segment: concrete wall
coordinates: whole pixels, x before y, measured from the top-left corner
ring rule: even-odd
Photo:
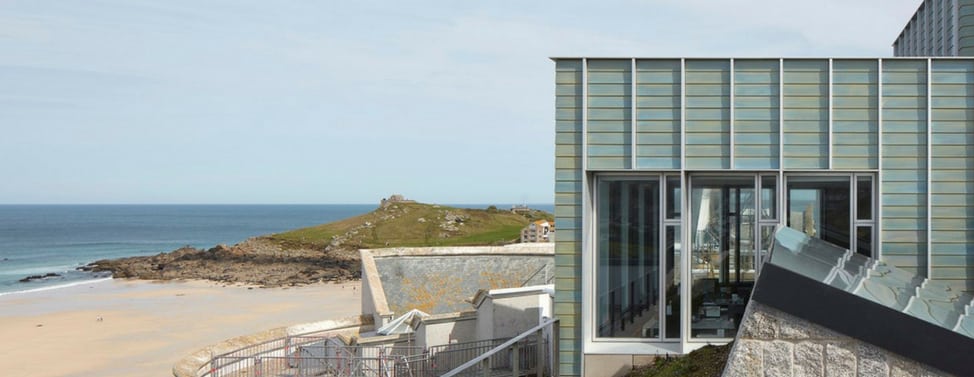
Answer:
[[[520,288],[492,290],[489,294],[476,296],[481,300],[475,300],[478,321],[476,335],[478,340],[496,339],[513,337],[541,323],[542,317],[551,317],[553,301],[550,291],[554,289],[552,285]]]
[[[477,325],[478,318],[475,312],[459,312],[453,313],[433,315],[422,319],[416,327],[415,337],[416,345],[424,348],[434,346],[455,343],[474,341]]]
[[[946,376],[950,375],[904,357],[795,317],[752,300],[748,305],[737,340],[733,347],[723,377],[772,376],[819,377],[832,376],[881,376],[885,377],[916,376]]]
[[[377,328],[382,327],[394,318],[394,314],[389,308],[378,271],[372,253],[364,250],[360,254],[362,270],[362,288],[361,311],[362,315],[371,315]]]

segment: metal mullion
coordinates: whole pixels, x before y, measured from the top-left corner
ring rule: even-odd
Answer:
[[[877,85],[878,89],[877,102],[877,164],[878,170],[875,177],[873,193],[875,193],[873,199],[875,224],[879,224],[882,217],[882,186],[883,164],[883,66],[883,59],[879,58],[877,62]],[[875,257],[880,260],[882,247],[882,237],[879,236],[879,232],[874,227],[874,249],[876,250]]]
[[[752,260],[754,272],[754,276],[755,282],[759,272],[759,261],[758,257],[761,244],[760,232],[763,206],[762,183],[761,173],[756,173],[754,176],[755,198],[753,206],[753,210],[754,216],[752,228]]]
[[[932,278],[932,218],[931,214],[932,206],[932,177],[931,173],[932,161],[932,140],[931,119],[932,113],[931,100],[932,88],[931,71],[932,59],[927,58],[926,83],[926,229],[927,235],[926,239],[927,255],[927,278]]]
[[[667,309],[662,306],[666,299],[666,271],[663,269],[666,265],[666,229],[666,193],[669,189],[666,183],[666,175],[659,174],[660,182],[659,199],[660,207],[659,216],[664,220],[660,222],[659,231],[660,235],[656,252],[656,293],[657,297],[656,304],[656,314],[659,331],[656,340],[662,342],[666,337],[666,321],[664,317]]]
[[[631,135],[630,162],[630,169],[637,169],[637,101],[636,91],[637,87],[636,78],[636,58],[631,59],[630,76],[630,106],[631,110],[630,131]]]
[[[783,114],[784,102],[783,87],[784,69],[783,58],[779,58],[779,93],[778,120],[779,134],[778,143],[779,155],[778,168],[779,172],[782,172],[784,168],[784,143],[783,139],[784,133],[784,121]]]
[[[680,336],[681,350],[685,350],[690,339],[690,283],[692,280],[692,272],[690,268],[691,250],[692,250],[691,243],[689,222],[692,217],[688,211],[689,190],[690,180],[684,169],[681,173],[681,226],[680,231],[682,235],[681,240],[681,244],[680,267],[681,271],[680,292]]]
[[[735,160],[735,131],[734,122],[735,116],[734,107],[735,92],[734,94],[735,82],[735,61],[732,57],[729,62],[729,164],[730,164],[729,168],[732,170],[736,169]]]
[[[587,139],[588,133],[588,114],[589,110],[588,105],[588,59],[583,57],[582,62],[582,106],[583,110],[582,115],[582,135],[581,142],[582,146],[581,155],[581,163],[583,174],[587,173],[588,167],[587,149],[588,145]]]
[[[784,101],[784,96],[783,92],[784,84],[784,58],[779,58],[779,104],[778,108],[779,136],[778,142],[779,152],[779,161],[777,173],[778,181],[777,183],[776,196],[778,200],[777,216],[778,224],[782,226],[786,224],[786,207],[785,203],[787,186],[785,185],[784,164],[784,119],[783,115]]]
[[[660,223],[660,239],[659,258],[655,259],[658,266],[657,271],[659,286],[655,289],[659,296],[657,300],[657,309],[659,321],[659,335],[656,339],[662,342],[666,340],[666,272],[665,267],[667,262],[666,255],[666,250],[669,241],[666,235],[666,228],[674,226],[673,221],[666,217],[666,208],[671,204],[666,201],[666,196],[670,190],[670,186],[666,178],[666,173],[661,173],[656,177],[659,177],[660,184],[659,197],[660,209],[659,213]],[[674,263],[675,269],[680,267]],[[680,213],[681,219],[684,214]]]
[[[686,59],[681,57],[680,100],[680,160],[681,158],[680,164],[681,174],[685,171],[686,167],[686,89]]]
[[[957,56],[959,52],[959,28],[958,24],[959,16],[959,5],[957,0],[952,0],[952,31],[951,29],[952,37],[952,47],[951,56]]]
[[[580,364],[579,369],[584,370],[585,360],[582,350],[585,350],[585,343],[594,340],[596,323],[594,319],[596,308],[594,296],[595,274],[595,263],[597,263],[597,257],[592,244],[594,227],[593,216],[597,216],[597,209],[592,204],[592,189],[590,180],[598,179],[588,175],[587,142],[588,116],[588,58],[582,58],[582,136],[581,147],[582,191],[581,197],[582,203],[582,223],[577,225],[581,228],[582,281],[581,285],[582,293],[582,301],[580,310],[582,339],[577,340],[582,349],[576,351]]]
[[[681,57],[680,86],[680,164],[681,194],[680,202],[681,208],[681,251],[679,268],[681,272],[680,293],[680,318],[679,322],[680,330],[680,349],[685,352],[690,338],[690,301],[689,297],[690,289],[688,280],[690,272],[690,255],[688,246],[691,241],[688,227],[690,216],[687,203],[689,196],[689,179],[686,170],[686,59]]]
[[[857,178],[855,173],[849,175],[848,179],[850,183],[849,187],[850,191],[850,196],[849,211],[850,217],[849,221],[850,227],[850,250],[854,253],[856,253],[858,248],[857,241],[857,236],[856,229],[857,231],[858,207],[858,201]]]
[[[833,167],[833,154],[834,156],[833,145],[834,141],[833,136],[833,65],[833,58],[828,58],[828,81],[827,94],[828,112],[827,110],[828,121],[827,125],[828,129],[828,133],[827,138],[828,142],[827,155],[828,160],[827,162],[827,166],[830,171]]]

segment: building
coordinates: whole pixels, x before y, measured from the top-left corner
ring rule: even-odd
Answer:
[[[560,372],[565,375],[612,375],[648,355],[683,354],[704,345],[732,340],[776,226],[785,226],[961,290],[974,290],[974,195],[974,58],[797,59],[715,58],[608,58],[554,57],[556,73],[556,223],[560,233],[555,244],[556,281],[555,314],[560,320]]]
[[[541,242],[554,242],[554,224],[549,223],[547,220],[538,220],[533,222],[532,222],[522,229],[520,240],[521,243]]]
[[[893,44],[894,56],[974,56],[974,0],[924,0]]]

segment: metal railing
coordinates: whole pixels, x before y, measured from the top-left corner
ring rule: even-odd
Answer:
[[[443,374],[436,374],[443,377],[462,376],[520,376],[524,375],[541,376],[558,376],[557,362],[553,360],[558,351],[557,345],[558,333],[557,318],[545,320],[540,324]]]
[[[280,349],[243,356],[238,351],[234,351],[237,355],[226,354],[215,357],[210,363],[214,367],[202,376],[225,377],[318,376],[415,376],[414,370],[424,370],[427,357],[419,346],[349,346],[336,337],[290,337],[293,346],[288,350]]]
[[[313,376],[387,377],[409,376],[416,377],[451,375],[508,375],[519,376],[529,374],[539,376],[557,374],[556,364],[551,361],[556,353],[555,343],[550,339],[557,339],[557,319],[544,321],[544,323],[513,338],[457,343],[423,348],[415,346],[370,346],[346,345],[342,339],[332,334],[307,334],[274,339],[215,356],[210,361],[201,377],[284,377]],[[471,368],[470,362],[476,362]]]

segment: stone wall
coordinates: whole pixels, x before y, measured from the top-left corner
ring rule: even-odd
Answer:
[[[727,377],[762,376],[826,377],[841,376],[921,377],[946,376],[950,375],[896,354],[809,322],[752,300],[747,307],[742,324],[728,360],[723,376]],[[898,331],[892,327],[889,331]]]
[[[363,315],[384,310],[399,315],[413,309],[418,309],[429,314],[439,314],[468,310],[472,307],[468,301],[480,290],[549,284],[554,275],[554,245],[542,243],[508,245],[501,247],[446,247],[400,248],[361,250],[363,269],[363,281],[368,281],[369,297],[380,307],[368,307],[363,299]]]

